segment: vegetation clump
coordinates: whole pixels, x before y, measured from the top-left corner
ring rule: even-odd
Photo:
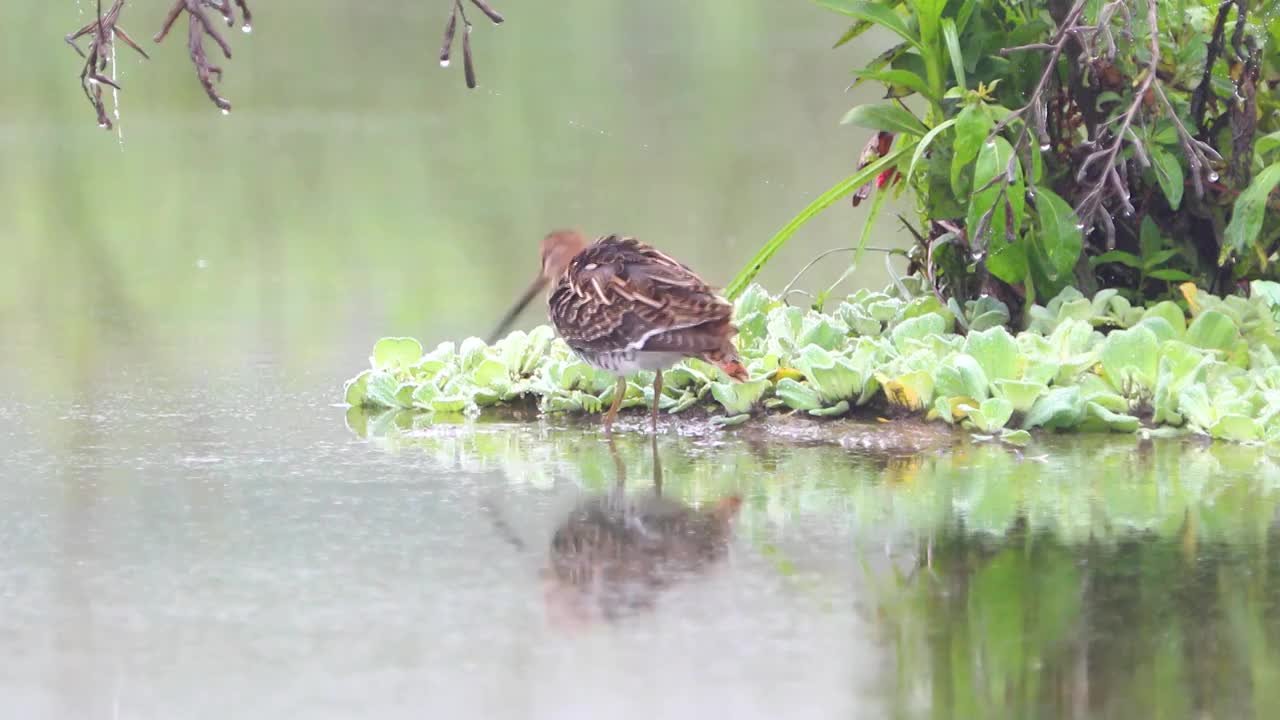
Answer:
[[[1280,228],[1273,191],[1280,183],[1280,102],[1273,90],[1280,81],[1280,10],[1269,0],[816,0],[819,4],[854,20],[837,47],[876,27],[886,39],[884,51],[854,73],[857,83],[878,83],[886,99],[851,109],[842,122],[873,132],[856,172],[824,193],[774,236],[728,286],[734,297],[805,222],[842,198],[870,199],[862,246],[887,197],[905,192],[914,200],[919,220],[903,220],[915,240],[908,254],[913,270],[924,274],[930,291],[963,301],[994,294],[1019,314],[1072,285],[1087,294],[1113,287],[1134,304],[1174,296],[1177,284],[1188,281],[1225,295],[1254,279],[1276,279],[1280,258]]]
[[[1217,297],[1184,283],[1182,304],[1169,301],[1136,307],[1113,288],[1088,298],[1069,286],[1044,305],[1029,307],[1024,331],[1009,333],[1010,309],[994,297],[942,304],[919,277],[909,277],[880,292],[858,290],[829,313],[788,305],[754,284],[734,303],[739,347],[751,379],[733,383],[711,364],[689,359],[666,372],[660,407],[672,415],[700,406],[714,413],[713,422],[733,426],[764,412],[800,414],[820,418],[852,415],[914,417],[956,425],[982,438],[1024,443],[1033,429],[1166,434],[1194,433],[1239,442],[1280,441],[1280,284],[1254,280],[1250,297]],[[443,343],[428,353],[412,338],[384,338],[374,346],[370,367],[346,383],[345,400],[352,406],[417,411],[428,419],[477,414],[496,406],[535,403],[541,413],[598,413],[613,400],[613,377],[580,361],[547,325],[528,332],[516,331],[491,346],[477,338]],[[627,385],[622,408],[644,408],[652,402],[651,376],[639,372]]]

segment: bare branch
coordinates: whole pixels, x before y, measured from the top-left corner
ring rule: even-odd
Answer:
[[[439,58],[441,67],[449,67],[452,46],[459,18],[463,25],[463,43],[464,77],[468,88],[477,88],[477,80],[470,45],[472,26],[467,16],[462,0],[451,0],[452,5],[449,19],[445,27],[444,38]],[[502,24],[504,17],[484,0],[469,0],[472,4],[488,17],[495,24]]]
[[[232,104],[218,94],[213,83],[222,79],[222,68],[211,63],[204,46],[205,36],[212,38],[227,59],[232,59],[232,50],[229,43],[206,13],[204,8],[211,8],[222,16],[228,27],[233,27],[237,20],[235,7],[239,8],[242,21],[242,30],[248,33],[251,29],[251,14],[246,0],[235,0],[234,7],[231,0],[175,0],[153,40],[158,44],[166,37],[183,11],[188,15],[188,51],[199,81],[212,102],[225,113],[231,112]]]
[[[97,0],[94,20],[64,38],[85,61],[79,76],[84,93],[95,110],[99,127],[109,129],[113,127],[103,99],[103,85],[118,91],[122,88],[114,79],[114,39],[119,38],[145,58],[150,57],[117,25],[126,0],[114,0],[110,8],[103,14],[101,0]],[[86,51],[80,48],[76,41],[84,36],[91,36]]]

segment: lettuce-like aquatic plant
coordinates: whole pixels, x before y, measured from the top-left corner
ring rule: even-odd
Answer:
[[[1213,297],[1189,285],[1182,288],[1187,310],[1169,300],[1144,309],[1107,290],[1090,299],[1071,288],[1027,312],[1028,328],[1015,334],[1006,329],[1007,307],[987,298],[945,307],[932,295],[901,297],[906,281],[882,292],[859,290],[826,313],[790,306],[753,284],[736,300],[739,348],[752,379],[730,383],[716,366],[690,359],[667,371],[659,408],[670,415],[704,406],[719,425],[737,425],[765,411],[832,417],[854,413],[909,414],[962,427],[981,437],[1025,443],[1027,430],[1135,432],[1145,427],[1166,432],[1190,432],[1238,442],[1280,441],[1280,284],[1254,282],[1250,297]],[[385,338],[374,345],[369,367],[346,383],[343,396],[349,405],[414,412],[425,422],[475,415],[489,408],[515,404],[535,406],[543,413],[598,413],[613,400],[614,378],[580,361],[548,326],[515,332],[491,346],[475,338],[441,344],[426,353],[414,338]],[[640,373],[626,385],[622,408],[650,406],[652,373]]]

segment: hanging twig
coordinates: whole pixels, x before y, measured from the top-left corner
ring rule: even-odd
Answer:
[[[191,60],[196,69],[199,80],[211,101],[225,113],[230,113],[231,103],[217,93],[213,85],[215,76],[220,83],[222,77],[222,68],[211,63],[204,48],[204,36],[212,38],[227,59],[231,59],[232,53],[229,43],[218,30],[215,24],[205,13],[204,8],[211,8],[220,13],[228,27],[233,27],[237,20],[231,0],[176,0],[165,19],[161,29],[152,39],[158,44],[165,38],[180,15],[185,11],[188,16],[188,47]],[[246,33],[251,31],[251,13],[247,5],[247,0],[234,0],[235,6],[239,8],[243,20],[241,29]]]
[[[470,37],[472,25],[467,17],[462,0],[453,0],[450,16],[445,28],[444,39],[439,58],[441,67],[448,67],[450,63],[450,56],[459,18],[463,24],[463,44],[464,76],[467,87],[473,89],[478,86],[470,46]],[[494,9],[484,0],[469,0],[496,25],[501,24],[504,20],[503,16]]]
[[[112,123],[106,111],[102,89],[104,85],[120,91],[120,85],[106,74],[108,66],[114,63],[114,40],[118,38],[148,60],[148,54],[117,24],[126,0],[115,0],[106,13],[102,13],[101,0],[97,0],[94,20],[65,37],[65,41],[86,61],[79,76],[83,91],[96,112],[99,128],[112,129]],[[85,36],[90,36],[87,52],[81,49],[76,41]]]

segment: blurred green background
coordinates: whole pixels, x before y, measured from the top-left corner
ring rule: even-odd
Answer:
[[[119,47],[123,139],[99,129],[77,82],[80,60],[61,38],[92,17],[91,0],[2,4],[0,22],[13,29],[0,54],[12,69],[0,114],[0,199],[0,338],[11,349],[0,362],[37,393],[59,392],[94,367],[169,351],[178,353],[167,365],[184,369],[197,342],[202,371],[268,358],[291,370],[322,369],[339,381],[360,365],[377,336],[408,333],[427,342],[484,333],[536,268],[536,242],[551,228],[572,224],[591,234],[627,232],[670,251],[717,284],[725,284],[775,230],[831,183],[853,171],[866,136],[837,122],[846,109],[873,96],[862,88],[846,94],[851,69],[878,50],[872,40],[830,50],[846,25],[840,17],[807,2],[642,2],[569,0],[548,6],[516,1],[496,3],[508,22],[495,28],[474,11],[473,44],[481,87],[468,91],[459,62],[443,70],[436,59],[450,2],[256,1],[252,34],[229,33],[235,54],[220,89],[236,108],[225,118],[206,99],[185,52],[185,20],[161,46],[151,42],[169,2],[136,0],[125,8],[121,25],[153,53],[149,62]],[[777,289],[821,249],[852,244],[867,210],[842,204],[812,223],[768,268],[761,280]],[[882,256],[871,255],[849,285],[887,283]],[[848,256],[835,256],[801,285],[815,288],[839,275]],[[893,222],[885,222],[876,244],[891,243]],[[535,307],[522,318],[526,327],[543,320]]]

